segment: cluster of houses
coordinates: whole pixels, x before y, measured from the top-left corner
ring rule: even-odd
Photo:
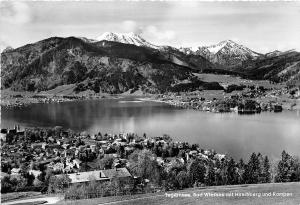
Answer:
[[[174,142],[163,137],[149,138],[145,136],[141,137],[129,133],[116,135],[108,134],[103,135],[99,134],[91,136],[84,133],[70,137],[68,132],[63,132],[58,136],[48,136],[46,141],[38,140],[28,143],[21,142],[26,131],[22,130],[17,126],[12,130],[6,130],[12,137],[12,133],[20,139],[17,144],[16,142],[9,143],[7,139],[3,136],[1,145],[2,151],[2,163],[12,165],[11,169],[6,173],[1,173],[1,177],[9,175],[14,176],[20,175],[22,164],[30,163],[28,172],[37,178],[42,172],[41,167],[52,170],[59,177],[67,174],[71,180],[71,183],[80,183],[93,180],[100,181],[106,181],[115,178],[122,178],[126,179],[136,177],[131,175],[128,169],[129,165],[128,156],[137,149],[159,146],[165,148],[171,146],[183,151],[181,156],[156,157],[157,164],[166,168],[170,165],[174,159],[183,162],[187,162],[192,156],[206,160],[214,158],[221,160],[225,158],[225,155],[215,153],[214,151],[197,149],[191,149],[187,143],[179,142]],[[100,170],[96,161],[104,157],[109,157],[113,158],[113,162],[110,168]],[[123,148],[121,153],[117,151],[121,146]]]
[[[188,95],[177,95],[173,93],[158,96],[158,98],[167,103],[177,107],[195,109],[208,112],[226,112],[249,113],[255,113],[263,111],[267,111],[282,112],[282,105],[276,101],[262,102],[258,102],[256,99],[274,94],[274,96],[278,96],[278,92],[280,93],[285,91],[279,90],[273,90],[266,93],[264,87],[254,87],[252,88],[245,88],[244,91],[237,91],[233,93],[229,94],[223,93],[223,97],[218,99],[211,97],[209,99],[203,98],[204,94],[195,92]]]

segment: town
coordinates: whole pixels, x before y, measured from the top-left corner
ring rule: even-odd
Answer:
[[[297,106],[296,99],[298,99],[300,95],[299,89],[289,90],[285,88],[275,89],[266,88],[263,86],[246,85],[240,84],[241,85],[232,84],[225,86],[224,91],[197,91],[182,93],[168,93],[157,95],[153,98],[159,101],[164,102],[176,107],[192,109],[209,112],[221,113],[224,112],[235,112],[241,114],[250,114],[259,113],[265,111],[282,112],[283,109],[292,110]]]
[[[22,128],[16,126],[12,129],[1,129],[1,151],[2,155],[1,164],[1,192],[40,191],[44,193],[64,193],[65,199],[78,199],[131,194],[147,193],[181,189],[191,187],[234,184],[300,181],[300,161],[283,151],[281,161],[276,166],[276,172],[272,172],[270,160],[259,153],[253,153],[247,163],[242,160],[235,162],[233,158],[212,150],[204,150],[197,144],[173,141],[171,137],[167,135],[155,137],[147,137],[146,133],[141,136],[132,133],[106,134],[99,133],[91,135],[85,132],[77,133],[71,130],[66,130],[59,126],[52,128]]]

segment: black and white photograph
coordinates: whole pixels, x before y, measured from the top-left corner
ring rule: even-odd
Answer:
[[[1,104],[1,131],[0,135],[1,151],[1,205],[34,205],[45,204],[68,205],[263,205],[300,205],[300,1],[238,1],[130,0],[69,0],[61,1],[39,0],[0,0]]]

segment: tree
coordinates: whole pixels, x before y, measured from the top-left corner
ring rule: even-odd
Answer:
[[[124,146],[120,145],[121,146],[117,146],[117,154],[122,158],[124,158],[125,151]]]
[[[133,175],[138,176],[144,179],[148,179],[153,182],[159,184],[161,180],[160,177],[160,171],[158,163],[157,163],[155,155],[153,155],[151,151],[145,149],[143,150],[137,150],[132,153],[129,157],[129,164],[130,164],[129,168]]]
[[[258,158],[256,154],[255,153],[251,153],[253,154],[251,155],[248,163],[245,170],[245,182],[251,184],[253,184],[258,183],[259,177],[260,172],[259,171],[260,167]]]
[[[228,182],[226,183],[231,184],[236,184],[238,181],[238,175],[236,171],[236,167],[235,162],[233,158],[231,158],[228,163],[227,166],[227,178]]]
[[[265,178],[264,173],[264,157],[260,154],[262,153],[258,153],[257,155],[258,165],[259,163],[258,173],[259,177],[258,178],[258,183],[264,183]]]
[[[203,161],[196,159],[191,161],[187,168],[191,183],[195,184],[193,183],[197,182],[195,183],[201,182],[199,183],[204,183],[206,169],[205,168]]]
[[[32,184],[33,186],[37,187],[41,187],[43,184],[44,183],[37,178],[35,178]]]
[[[169,189],[176,189],[181,188],[181,186],[178,179],[178,174],[181,172],[186,172],[186,168],[184,164],[178,159],[173,159],[165,169],[167,175],[164,179],[168,180],[167,181],[167,185],[166,188]]]
[[[65,175],[60,176],[62,177],[52,176],[50,178],[48,188],[48,192],[53,193],[53,192],[56,193],[60,192],[67,188],[69,184],[71,181],[72,180],[68,177],[69,176],[65,174]]]
[[[1,172],[3,172],[8,173],[12,168],[10,163],[1,163]]]
[[[178,189],[180,185],[179,184],[178,180],[177,179],[177,175],[176,170],[172,170],[172,171],[167,172],[166,178],[164,178],[166,183],[165,182],[164,187],[167,191],[168,190]]]
[[[245,168],[245,164],[243,160],[244,159],[240,159],[240,160],[237,166],[238,170],[238,184],[244,184],[245,182],[244,176]]]
[[[1,181],[1,193],[5,193],[10,192],[14,190],[13,184],[11,183],[10,178],[9,176],[6,176],[2,178]]]
[[[262,172],[263,178],[262,182],[265,183],[270,183],[271,181],[271,175],[270,168],[270,164],[269,160],[267,156],[266,155],[263,161],[263,170]]]
[[[15,177],[10,179],[11,181],[12,186],[13,184],[14,190],[15,191],[25,191],[24,189],[27,185],[27,180],[22,176],[17,177],[19,178],[15,178]]]
[[[29,174],[28,172],[24,174],[21,175],[27,180],[27,186],[32,186],[34,181],[35,177],[33,174]]]
[[[207,172],[205,178],[205,184],[209,186],[211,186],[215,185],[215,178],[216,176],[214,168],[213,163],[209,163],[208,166]]]
[[[285,182],[300,181],[300,165],[299,158],[290,156],[289,154],[284,151],[282,153],[282,158],[279,162],[277,168],[277,173],[275,177],[275,181],[278,182]]]
[[[114,163],[114,158],[110,156],[106,156],[101,159],[97,161],[97,167],[100,169],[112,169],[113,161]]]
[[[294,157],[293,162],[293,172],[291,176],[291,181],[298,182],[300,181],[300,161],[299,157]]]
[[[290,155],[287,152],[283,151],[282,154],[281,160],[279,162],[277,168],[277,176],[276,174],[275,181],[278,182],[289,182],[292,174],[292,159]]]
[[[46,171],[44,170],[36,177],[39,181],[44,182],[45,181],[46,173]]]
[[[169,157],[169,153],[167,148],[166,147],[162,149],[162,155],[161,153],[162,158],[166,158]]]
[[[189,177],[186,171],[180,171],[177,175],[177,179],[180,189],[185,188],[187,188],[189,185]]]
[[[53,170],[49,168],[45,169],[47,170],[43,170],[41,174],[37,176],[37,179],[41,181],[42,183],[43,181],[43,192],[46,192],[47,191],[50,180],[51,177],[54,176]]]
[[[226,160],[222,160],[220,166],[220,172],[219,172],[221,179],[220,177],[221,181],[222,186],[223,185],[227,185],[228,183],[228,161]]]

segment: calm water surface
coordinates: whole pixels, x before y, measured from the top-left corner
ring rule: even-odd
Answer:
[[[294,155],[300,156],[300,116],[299,112],[293,112],[273,113],[265,112],[261,114],[253,115],[238,115],[234,113],[220,114],[210,113],[176,108],[163,103],[142,101],[133,98],[129,99],[112,99],[94,100],[75,102],[68,102],[57,104],[36,104],[21,108],[7,109],[2,109],[2,117],[1,128],[12,127],[15,123],[25,127],[39,126],[44,127],[52,127],[58,125],[78,131],[87,131],[92,134],[100,131],[104,133],[134,132],[140,134],[147,133],[148,136],[156,136],[164,134],[169,134],[174,139],[180,141],[186,141],[190,143],[199,143],[201,147],[214,149],[218,152],[223,153],[228,153],[236,159],[243,157],[248,158],[249,154],[253,152],[259,152],[266,154],[275,159],[279,157],[282,150],[285,150]]]

